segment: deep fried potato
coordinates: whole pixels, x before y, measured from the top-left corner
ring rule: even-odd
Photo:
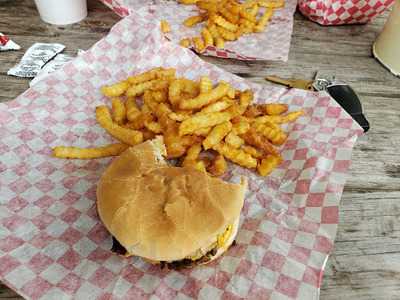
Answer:
[[[233,132],[231,131],[225,138],[225,143],[234,148],[239,148],[244,144],[244,140],[237,135]]]
[[[110,135],[124,143],[132,146],[141,143],[143,140],[143,134],[139,131],[127,129],[120,126],[112,121],[111,114],[106,106],[97,106],[96,109],[96,118],[98,122]]]
[[[207,150],[211,148],[215,145],[221,142],[227,134],[231,131],[232,127],[232,123],[228,121],[225,122],[215,126],[203,142],[203,146],[205,150]]]
[[[210,91],[206,93],[203,93],[194,98],[185,100],[180,102],[179,107],[182,109],[198,109],[209,104],[214,102],[226,95],[229,89],[229,85],[225,82],[221,81],[215,88]]]
[[[202,149],[201,143],[195,143],[189,148],[186,155],[185,160],[197,160]]]
[[[229,121],[231,117],[230,113],[226,112],[215,112],[211,113],[208,113],[196,115],[190,118],[185,120],[180,124],[179,131],[180,136],[193,133],[197,130],[201,128],[210,127]]]
[[[253,157],[258,159],[263,157],[264,155],[265,154],[261,151],[251,146],[245,145],[242,148],[245,152],[249,154]]]
[[[237,135],[245,134],[250,128],[250,126],[249,122],[245,121],[246,120],[242,120],[236,123],[233,123],[233,125],[232,132],[236,134]]]
[[[126,81],[122,81],[108,86],[104,86],[100,89],[103,94],[104,95],[111,98],[112,97],[118,97],[124,94],[129,87],[129,83]]]
[[[203,22],[205,19],[205,15],[195,15],[197,16],[192,16],[188,18],[183,22],[184,26],[188,27],[192,27],[199,23]]]
[[[126,118],[126,109],[124,104],[121,100],[120,98],[116,97],[111,99],[112,103],[112,113],[113,119],[118,125],[122,125],[125,122]]]
[[[204,51],[206,47],[204,41],[202,37],[196,36],[198,37],[193,37],[192,40],[195,50],[200,53]]]
[[[140,114],[141,113],[137,105],[136,101],[134,97],[130,97],[126,100],[125,104],[127,120],[132,121],[137,118]]]
[[[225,40],[229,41],[233,41],[237,39],[235,32],[230,31],[225,28],[218,26],[217,25],[217,29],[221,37]]]
[[[210,104],[202,109],[199,113],[208,113],[222,111],[228,108],[234,104],[234,103],[231,99],[224,97],[222,99],[216,102]]]
[[[112,144],[100,147],[93,148],[89,148],[69,147],[60,146],[53,148],[53,156],[58,158],[81,159],[89,159],[106,157],[119,155],[129,147],[128,145],[120,143],[116,144]]]
[[[183,97],[183,91],[192,97],[198,96],[199,92],[199,85],[195,82],[194,81],[183,78],[178,78],[180,79],[173,80],[170,85],[168,91],[169,101],[174,107],[178,106],[181,101]]]
[[[158,122],[152,121],[150,122],[145,122],[144,125],[147,129],[155,133],[155,134],[159,134],[162,133],[162,129],[160,124]]]
[[[225,29],[231,31],[229,32],[234,32],[236,31],[238,27],[237,25],[230,22],[223,17],[219,15],[213,15],[210,19],[216,24],[221,27]]]
[[[126,92],[126,96],[128,97],[132,97],[139,96],[143,95],[145,91],[151,88],[159,80],[155,79],[153,80],[152,80],[140,83],[136,85],[133,85],[128,88]]]
[[[253,126],[256,131],[268,139],[272,144],[277,145],[282,145],[287,139],[287,135],[280,127],[275,124],[267,122],[268,123],[255,123]]]
[[[213,86],[211,79],[207,76],[202,76],[200,79],[200,94],[204,94],[210,92],[212,90]]]
[[[213,38],[211,34],[207,28],[205,27],[204,27],[201,32],[202,37],[204,41],[204,44],[206,48],[209,46],[213,46],[214,44]]]
[[[285,4],[283,0],[273,0],[275,1],[267,0],[258,0],[258,5],[263,7],[270,8],[279,8],[284,7],[284,3]]]
[[[167,116],[171,119],[176,121],[181,122],[191,117],[191,115],[190,111],[184,112],[186,111],[181,111],[179,112],[172,112]]]
[[[277,103],[273,103],[269,104],[266,104],[262,106],[266,114],[271,115],[280,115],[288,111],[288,106],[287,104]]]
[[[208,135],[212,129],[212,127],[204,127],[199,129],[192,133],[195,134],[193,135],[205,137],[208,136]]]
[[[249,154],[240,149],[235,149],[224,143],[220,143],[212,148],[221,154],[226,158],[239,165],[248,168],[256,168],[257,166],[257,160],[254,158]]]
[[[282,157],[279,155],[268,155],[266,158],[262,159],[260,164],[258,165],[257,169],[258,173],[262,176],[266,176],[270,174],[282,161]]]
[[[245,112],[244,115],[245,116],[249,118],[254,118],[260,116],[264,114],[263,110],[257,105],[250,105]]]
[[[139,130],[145,127],[145,124],[154,121],[154,117],[152,113],[150,111],[144,112],[142,111],[136,118],[131,121],[130,121],[123,126],[123,127],[135,130]]]
[[[258,133],[252,128],[251,128],[244,134],[240,136],[245,140],[245,142],[248,144],[261,149],[262,150],[266,153],[276,155],[280,154],[279,153],[271,143],[265,138]]]
[[[171,31],[171,28],[169,23],[165,20],[161,20],[160,22],[160,26],[161,30],[163,33],[167,33]]]
[[[184,38],[180,40],[179,44],[183,47],[188,48],[190,47],[192,43],[190,38]]]
[[[227,164],[225,159],[223,155],[219,154],[214,158],[214,159],[211,164],[211,165],[207,170],[211,175],[216,176],[220,176],[224,174],[226,172],[227,168]]]
[[[267,24],[273,13],[273,10],[269,8],[266,8],[266,10],[259,20],[258,21],[255,27],[254,26],[254,31],[256,32],[260,32],[264,30]]]
[[[300,110],[301,111],[297,111],[291,112],[285,115],[275,115],[269,116],[269,115],[258,117],[253,121],[256,123],[264,123],[268,122],[272,123],[279,124],[294,122],[299,117],[303,115],[304,115],[304,111]]]

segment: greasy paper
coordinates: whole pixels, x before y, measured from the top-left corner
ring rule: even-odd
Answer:
[[[140,299],[155,296],[161,299],[232,299],[240,297],[248,299],[317,299],[325,262],[332,248],[338,222],[338,206],[350,163],[352,148],[362,130],[344,110],[328,95],[292,89],[274,88],[251,83],[203,61],[190,51],[165,40],[156,26],[140,18],[130,16],[116,24],[108,35],[83,54],[39,82],[13,101],[0,104],[0,280],[27,299]],[[254,89],[257,102],[282,102],[288,104],[290,110],[305,109],[306,115],[286,127],[290,137],[281,150],[285,162],[264,179],[252,171],[231,165],[229,173],[224,176],[225,180],[236,181],[242,174],[249,177],[249,189],[241,215],[241,221],[236,243],[224,256],[208,265],[180,271],[161,270],[139,258],[121,258],[111,252],[111,237],[100,222],[96,210],[96,183],[111,159],[84,160],[64,160],[51,157],[51,147],[59,145],[72,145],[81,147],[98,146],[111,142],[112,138],[96,124],[94,111],[96,105],[108,103],[99,91],[99,87],[158,66],[177,68],[178,74],[193,79],[208,74],[214,81],[226,80],[239,89]]]

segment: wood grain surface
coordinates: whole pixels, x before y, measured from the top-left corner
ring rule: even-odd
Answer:
[[[371,56],[371,45],[383,27],[387,14],[377,18],[371,24],[333,27],[323,27],[309,21],[296,12],[293,39],[288,63],[254,62],[244,62],[204,57],[205,60],[255,82],[267,84],[262,78],[267,75],[276,75],[286,77],[312,78],[317,70],[335,75],[352,86],[359,95],[371,125],[371,130],[367,135],[360,139],[353,153],[353,163],[342,198],[340,210],[340,222],[334,250],[327,263],[320,296],[320,300],[347,299],[400,299],[400,98],[400,79],[393,76]],[[72,26],[58,27],[45,24],[39,19],[32,0],[0,0],[0,31],[10,35],[12,39],[26,49],[35,42],[59,42],[66,45],[65,53],[75,55],[78,49],[87,49],[107,33],[111,26],[118,21],[119,17],[95,0],[89,0],[89,16],[83,21]],[[0,101],[11,100],[28,88],[28,80],[7,76],[6,71],[19,61],[25,51],[0,52]],[[0,299],[20,299],[22,298],[0,283]]]

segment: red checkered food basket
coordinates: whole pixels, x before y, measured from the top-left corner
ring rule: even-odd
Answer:
[[[370,21],[375,17],[383,12],[394,3],[394,0],[299,0],[298,5],[299,9],[303,15],[316,22],[322,25],[360,24],[366,23]]]
[[[243,36],[238,40],[231,42],[225,42],[225,49],[218,49],[214,46],[210,46],[201,54],[203,55],[242,60],[256,60],[287,61],[289,52],[293,25],[293,17],[297,4],[297,0],[285,0],[285,7],[276,10],[264,32]],[[199,14],[199,11],[194,6],[178,4],[175,0],[168,1],[164,0],[99,0],[123,17],[134,14],[143,17],[149,22],[153,22],[158,24],[162,20],[166,20],[171,25],[172,31],[165,36],[177,45],[182,38],[198,36],[200,35],[202,25],[198,24],[192,28],[187,28],[182,24],[184,20],[190,16]]]
[[[352,149],[362,129],[329,95],[293,89],[271,88],[246,81],[200,59],[192,52],[164,39],[157,25],[131,15],[116,24],[109,34],[90,49],[60,69],[41,80],[12,102],[0,103],[0,280],[15,290],[26,299],[163,299],[317,299],[325,262],[332,248],[337,229],[339,204],[350,162]],[[96,123],[94,107],[107,101],[100,93],[100,87],[158,66],[176,68],[179,76],[197,80],[201,75],[207,75],[214,81],[225,80],[238,89],[253,89],[256,102],[277,102],[288,103],[290,111],[302,109],[307,113],[284,129],[289,132],[288,141],[280,148],[284,162],[267,177],[260,177],[254,172],[232,164],[224,179],[236,181],[243,175],[249,178],[249,188],[241,215],[241,222],[235,245],[220,258],[207,265],[180,271],[163,270],[137,257],[121,258],[110,251],[111,237],[99,220],[96,209],[96,184],[110,159],[100,159],[87,161],[58,159],[51,156],[51,147],[67,144],[82,147],[94,147],[112,142],[112,138]]]

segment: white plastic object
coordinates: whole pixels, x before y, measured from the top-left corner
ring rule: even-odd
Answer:
[[[41,19],[45,22],[56,25],[66,25],[76,23],[84,19],[87,15],[87,0],[35,0],[36,5],[40,15]]]
[[[385,25],[383,30],[373,45],[373,53],[376,59],[379,61],[395,75],[400,77],[400,0],[396,0],[388,19]]]

